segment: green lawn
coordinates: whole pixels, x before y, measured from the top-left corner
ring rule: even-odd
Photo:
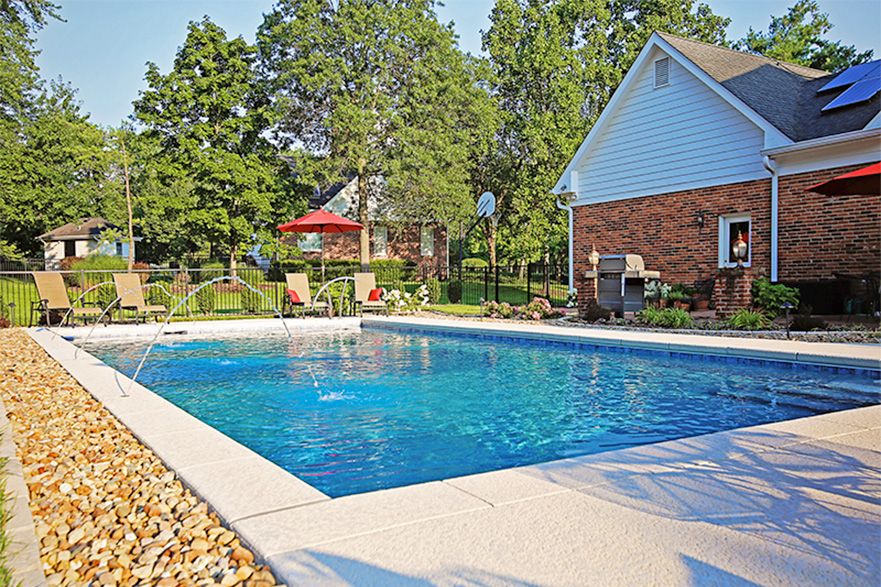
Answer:
[[[226,290],[230,282],[215,283],[214,310],[209,313],[200,312],[194,296],[190,298],[190,307],[194,315],[222,317],[269,315],[274,314],[272,303],[277,304],[280,310],[285,296],[285,284],[281,282],[263,282],[256,286],[269,300],[261,298],[257,312],[251,313],[245,311],[241,292]],[[9,303],[13,303],[15,325],[27,325],[30,318],[31,302],[39,300],[34,282],[29,277],[24,279],[10,278],[0,278],[0,316],[10,317]],[[448,283],[443,282],[439,310],[454,314],[479,314],[479,298],[494,299],[496,287],[492,283],[488,289],[483,284],[466,282],[460,303],[452,306],[447,295]],[[507,278],[508,283],[499,283],[499,298],[514,305],[521,305],[528,302],[525,279],[517,283]],[[160,288],[152,288],[144,291],[147,302],[165,304],[170,310],[179,303],[180,297],[159,296]],[[185,294],[176,292],[181,288],[168,281],[160,281],[161,285],[179,296]],[[413,281],[404,283],[405,290],[412,294],[423,283]],[[68,295],[74,300],[82,290],[78,287],[68,287]],[[99,298],[98,291],[87,294],[86,302],[96,302]],[[177,310],[175,318],[187,316],[186,309]],[[317,292],[321,284],[313,283],[311,288],[313,297]],[[130,320],[134,314],[124,311],[122,320]],[[111,319],[119,320],[119,310],[114,308]],[[103,286],[111,290],[104,294],[105,299],[113,293],[113,286]],[[354,287],[350,282],[347,286],[347,292],[351,297]],[[564,291],[565,287],[556,287],[560,284],[552,284],[554,291]],[[551,298],[553,304],[563,303],[564,299]],[[193,291],[199,284],[190,284],[189,291]],[[379,285],[389,288],[392,283],[380,283]],[[336,291],[334,301],[339,295]],[[87,279],[87,284],[94,281]],[[538,295],[534,290],[532,296]],[[451,308],[445,311],[444,306]]]
[[[466,316],[469,315],[480,315],[480,307],[476,305],[454,304],[441,304],[439,305],[430,306],[430,310],[452,315]]]

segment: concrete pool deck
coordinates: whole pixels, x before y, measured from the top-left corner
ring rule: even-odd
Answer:
[[[881,576],[881,405],[594,455],[334,499],[323,494],[135,383],[125,398],[131,380],[92,357],[43,329],[28,332],[235,530],[289,585],[583,585],[588,584],[877,585]],[[881,346],[803,343],[474,322],[365,317],[363,325],[468,332],[483,335],[591,344],[881,370]],[[189,332],[280,328],[277,319],[186,325]],[[135,328],[98,327],[93,336],[123,336],[156,332],[142,325]],[[329,325],[357,328],[361,320],[315,320],[286,321],[293,327]],[[63,329],[63,335],[84,336],[87,329]]]

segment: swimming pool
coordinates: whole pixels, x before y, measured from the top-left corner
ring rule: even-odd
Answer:
[[[295,334],[292,340],[275,333],[256,336],[216,336],[209,339],[175,337],[154,348],[138,380],[157,393],[332,497],[605,451],[878,403],[878,385],[870,375],[747,363],[732,363],[694,357],[675,357],[522,342],[506,342],[366,329]],[[86,349],[126,374],[132,374],[149,341],[127,340],[91,342]]]

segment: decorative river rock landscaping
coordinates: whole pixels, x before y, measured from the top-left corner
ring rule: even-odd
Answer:
[[[255,564],[254,555],[241,545],[235,533],[223,525],[201,500],[191,494],[149,449],[140,444],[133,435],[20,329],[1,329],[0,334],[0,397],[4,400],[29,493],[41,558],[49,585],[160,586],[212,585],[262,587],[277,584],[267,567]]]

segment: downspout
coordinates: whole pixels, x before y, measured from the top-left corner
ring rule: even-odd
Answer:
[[[771,269],[770,282],[778,282],[778,235],[779,213],[779,181],[778,172],[774,163],[767,154],[763,158],[763,165],[771,174],[771,178],[772,182],[771,187]]]
[[[559,195],[556,200],[556,204],[559,209],[568,211],[568,291],[571,292],[574,288],[574,270],[573,247],[573,233],[574,223],[573,210],[570,206],[561,204]]]

